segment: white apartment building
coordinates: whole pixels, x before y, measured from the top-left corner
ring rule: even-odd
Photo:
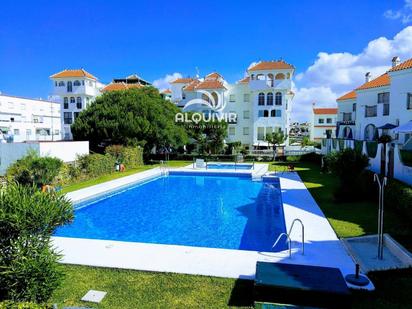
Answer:
[[[191,99],[209,99],[199,91],[208,91],[217,102],[219,98],[224,101],[216,103],[225,105],[222,112],[233,113],[237,115],[235,122],[229,124],[227,142],[239,141],[249,149],[269,146],[265,140],[265,136],[275,131],[283,131],[286,135],[289,131],[290,116],[294,94],[291,90],[294,67],[282,60],[276,61],[262,61],[248,68],[246,77],[234,84],[227,83],[219,73],[214,72],[207,75],[203,78],[179,78],[171,83],[171,101],[183,108]],[[200,104],[196,106],[192,106],[188,109],[208,113],[208,108]]]
[[[359,87],[337,99],[338,107],[338,119],[337,128],[339,137],[353,138],[360,140],[374,140],[383,133],[391,135],[397,144],[405,144],[411,137],[410,133],[393,134],[392,129],[405,124],[412,120],[412,58],[406,61],[401,63],[398,57],[392,58],[392,68],[382,75],[373,80],[368,72],[365,77],[365,83]]]
[[[43,100],[31,99],[0,94],[0,138],[3,142],[6,140],[10,142],[43,141],[54,141],[61,140],[61,113],[60,104],[53,102]]]
[[[56,102],[57,102],[61,105],[62,115],[61,121],[63,139],[68,140],[72,140],[72,135],[70,127],[74,120],[79,114],[83,110],[100,94],[105,85],[99,82],[97,78],[83,69],[67,70],[67,69],[50,76],[50,77],[53,82],[53,91],[52,96]]]
[[[336,130],[337,116],[338,108],[317,108],[313,107],[311,120],[310,127],[310,139],[314,141],[320,141],[324,138],[336,138]]]

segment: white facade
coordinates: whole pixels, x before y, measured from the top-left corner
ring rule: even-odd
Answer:
[[[312,108],[312,114],[310,126],[310,139],[314,141],[320,141],[324,138],[330,137],[336,137],[337,108]]]
[[[4,95],[0,94],[0,129],[2,133],[1,137],[3,141],[6,139],[10,142],[41,141],[53,141],[61,140],[61,115],[60,104],[54,102]]]
[[[339,137],[347,137],[346,133],[352,131],[352,135],[354,139],[363,140],[372,140],[376,139],[378,135],[383,133],[391,135],[395,142],[402,145],[410,139],[411,134],[402,134],[396,135],[392,133],[391,129],[386,129],[380,130],[379,128],[386,125],[398,126],[406,123],[412,120],[412,59],[400,64],[396,56],[393,61],[393,66],[391,70],[371,81],[368,74],[365,84],[338,99],[338,113]]]
[[[66,140],[70,140],[73,138],[70,127],[71,125],[82,110],[86,109],[89,104],[100,94],[105,85],[98,81],[96,77],[93,76],[89,73],[82,69],[78,70],[65,70],[55,74],[50,77],[53,82],[53,90],[52,95],[53,99],[61,105],[62,138]]]
[[[247,147],[267,147],[265,140],[266,135],[279,130],[288,135],[290,123],[290,116],[294,94],[291,90],[294,67],[281,60],[275,61],[260,62],[248,69],[248,76],[234,84],[229,84],[217,73],[212,73],[201,79],[182,78],[172,82],[171,87],[172,94],[171,99],[177,106],[182,107],[192,99],[205,97],[200,91],[206,91],[213,95],[221,95],[224,107],[223,113],[235,113],[237,117],[235,123],[229,123],[228,130],[227,142],[240,142]],[[199,105],[198,109],[191,107],[192,110],[208,112],[208,109]]]

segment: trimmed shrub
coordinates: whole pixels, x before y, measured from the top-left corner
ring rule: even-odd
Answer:
[[[404,183],[394,179],[388,179],[387,185],[385,189],[385,193],[384,197],[385,201],[385,205],[394,209],[404,216],[405,216],[412,220],[412,187]]]
[[[400,150],[400,158],[403,164],[407,166],[412,167],[412,151],[410,150]]]
[[[17,184],[9,183],[0,193],[0,300],[23,301],[43,303],[48,300],[54,290],[61,282],[63,274],[58,261],[60,257],[50,246],[50,238],[56,228],[73,220],[73,208],[70,201],[63,196],[55,193],[42,193],[34,186],[30,187]]]
[[[15,181],[21,184],[30,186],[34,185],[39,188],[43,185],[50,184],[55,184],[58,176],[63,165],[63,163],[60,159],[56,158],[48,157],[39,157],[35,152],[29,152],[26,156],[18,160],[8,168],[6,173],[8,180]]]
[[[116,158],[108,153],[104,155],[95,153],[96,154],[91,154],[87,155],[79,156],[76,162],[76,167],[79,168],[80,172],[87,175],[86,179],[87,178],[96,177],[105,174],[114,173],[114,167],[116,163]]]
[[[114,145],[106,148],[106,155],[108,154],[114,157],[117,163],[121,163],[125,165],[126,168],[136,168],[143,165],[143,149],[140,147],[126,147],[119,145]]]
[[[338,152],[333,152],[325,156],[325,163],[329,170],[331,170],[335,175],[339,177],[340,185],[335,194],[335,199],[343,201],[349,201],[356,200],[362,197],[362,192],[359,190],[360,186],[361,178],[369,164],[369,158],[365,155],[360,154],[352,149],[348,148]]]
[[[376,141],[368,141],[366,142],[366,146],[367,152],[369,157],[374,158],[375,158],[377,154],[377,150],[378,144]]]

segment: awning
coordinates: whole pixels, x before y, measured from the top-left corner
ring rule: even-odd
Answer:
[[[394,133],[411,133],[412,131],[412,120],[398,127],[393,130]]]
[[[388,123],[387,123],[384,125],[377,128],[380,129],[393,129],[397,127],[396,125]]]

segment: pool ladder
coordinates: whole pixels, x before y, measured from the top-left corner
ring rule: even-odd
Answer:
[[[160,161],[160,171],[162,176],[166,176],[170,173],[169,172],[168,168],[165,162],[164,161]]]
[[[301,226],[302,240],[302,255],[304,255],[304,225],[302,221],[299,219],[297,218],[293,220],[290,228],[288,233],[282,233],[280,234],[275,242],[272,247],[273,248],[277,245],[283,236],[286,236],[288,244],[289,256],[290,259],[292,254],[291,249],[291,238],[290,236],[294,226],[295,222],[299,222]]]

